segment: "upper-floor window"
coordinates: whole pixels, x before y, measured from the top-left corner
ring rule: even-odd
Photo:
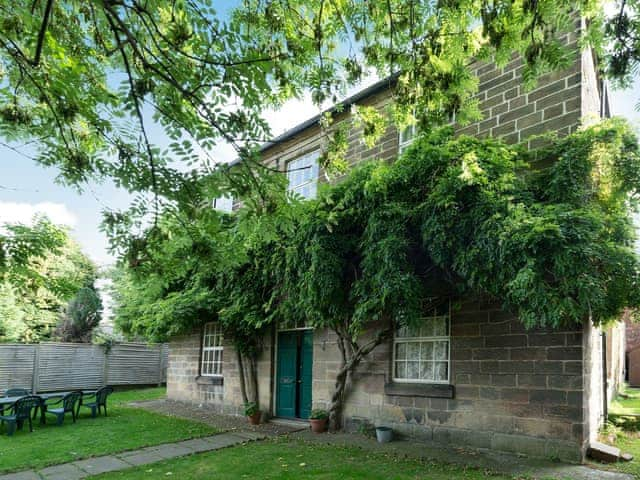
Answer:
[[[449,383],[450,373],[450,305],[448,301],[439,307],[431,309],[418,325],[410,327],[403,327],[397,330],[394,339],[393,381],[403,382],[436,383]]]
[[[223,340],[222,331],[218,322],[211,322],[204,325],[200,372],[202,376],[222,376]]]
[[[402,154],[405,149],[412,143],[417,134],[417,129],[415,124],[408,126],[399,133],[399,153]]]
[[[233,198],[228,197],[222,196],[214,199],[213,205],[214,209],[224,212],[229,213],[233,212]]]
[[[306,154],[291,161],[287,165],[287,176],[289,183],[288,191],[300,195],[306,199],[312,199],[316,197],[317,191],[319,150],[317,150]]]

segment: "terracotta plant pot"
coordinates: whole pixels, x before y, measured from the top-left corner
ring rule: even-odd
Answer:
[[[261,412],[256,412],[256,413],[250,416],[247,416],[248,419],[250,424],[253,425],[258,425],[260,424],[261,416]]]
[[[327,419],[325,418],[323,419],[311,419],[309,420],[311,427],[311,431],[315,433],[322,433],[326,431],[327,423]]]

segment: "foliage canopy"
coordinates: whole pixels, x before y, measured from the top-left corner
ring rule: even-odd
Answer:
[[[425,298],[474,294],[488,295],[519,315],[527,327],[579,324],[590,318],[597,324],[616,316],[624,307],[638,307],[638,264],[634,252],[630,210],[635,204],[640,184],[640,159],[637,142],[626,123],[613,119],[552,142],[549,146],[529,151],[490,139],[452,138],[448,128],[419,138],[395,163],[372,162],[354,169],[338,184],[324,187],[317,200],[301,202],[286,198],[283,186],[271,189],[271,205],[261,216],[245,207],[231,216],[206,208],[195,208],[186,215],[164,215],[159,229],[152,229],[140,263],[121,279],[117,319],[128,331],[160,337],[185,331],[206,321],[220,319],[242,339],[271,323],[286,321],[331,328],[354,340],[374,322],[396,325],[411,323],[422,316]]]
[[[247,171],[256,166],[255,146],[271,137],[261,112],[310,90],[315,103],[334,101],[373,70],[381,77],[401,72],[397,86],[394,121],[400,125],[416,121],[425,125],[448,118],[453,111],[461,123],[479,116],[473,96],[478,86],[468,67],[472,58],[494,58],[498,64],[506,63],[516,51],[525,58],[524,80],[530,84],[539,74],[567,65],[569,50],[558,41],[563,33],[576,31],[576,10],[588,21],[580,43],[592,46],[608,60],[602,64],[612,78],[628,79],[638,67],[638,24],[636,2],[621,0],[610,19],[598,0],[514,2],[506,0],[492,1],[425,2],[400,0],[381,2],[306,0],[237,1],[217,11],[212,1],[118,0],[1,0],[0,11],[0,135],[15,148],[25,141],[35,146],[37,162],[60,167],[62,182],[80,186],[89,178],[109,177],[132,192],[155,192],[157,200],[147,205],[148,196],[139,197],[130,215],[141,217],[159,211],[161,200],[188,196],[193,172],[209,174],[216,166],[215,146],[223,141],[234,146],[246,167],[229,176],[224,168],[215,189],[252,189],[263,170]],[[345,165],[338,130],[335,137],[327,141],[325,160],[329,167]],[[380,117],[364,110],[358,115],[369,138],[380,132]],[[155,144],[151,130],[161,130],[170,141],[166,149]],[[110,223],[127,223],[127,215],[110,214]]]
[[[102,310],[103,306],[100,297],[92,285],[91,287],[87,286],[80,288],[75,295],[69,302],[65,309],[56,329],[56,337],[65,342],[90,342],[94,330],[99,324],[102,317]]]
[[[45,339],[50,339],[63,307],[81,288],[92,285],[97,276],[97,268],[72,239],[65,228],[53,224],[45,218],[35,218],[33,225],[13,224],[2,225],[0,232],[0,341],[11,341],[34,342]]]

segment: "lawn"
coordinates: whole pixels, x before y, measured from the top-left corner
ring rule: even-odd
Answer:
[[[623,396],[619,396],[610,403],[609,414],[619,415],[630,414],[640,415],[640,389],[636,388],[626,387],[623,391]]]
[[[91,418],[89,409],[82,409],[80,418],[74,425],[69,415],[62,426],[56,426],[54,417],[48,416],[47,426],[40,426],[38,422],[34,422],[34,431],[30,434],[27,426],[12,437],[6,435],[5,427],[0,427],[0,472],[37,468],[84,458],[201,436],[216,433],[215,429],[207,425],[129,407],[124,404],[132,401],[162,398],[165,394],[165,388],[151,388],[116,392],[108,398],[109,417]]]
[[[157,463],[93,477],[97,480],[128,480],[164,478],[178,478],[182,480],[213,478],[219,480],[254,479],[252,478],[287,480],[321,479],[412,480],[418,479],[441,480],[476,480],[483,479],[506,480],[512,477],[494,475],[480,470],[414,460],[400,459],[392,455],[368,452],[358,448],[300,443],[292,440],[279,439],[259,442]]]
[[[609,410],[610,418],[613,424],[620,424],[621,428],[614,428],[612,434],[615,434],[615,440],[614,445],[619,448],[623,452],[632,454],[634,458],[631,462],[619,463],[609,466],[610,469],[626,473],[633,474],[636,478],[640,478],[640,431],[638,431],[639,423],[632,415],[640,415],[640,389],[627,387],[623,392],[624,396],[619,396],[612,402]],[[610,443],[609,438],[605,438],[605,443]]]

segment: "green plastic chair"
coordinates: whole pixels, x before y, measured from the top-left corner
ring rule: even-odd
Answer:
[[[93,394],[87,395],[86,398],[94,398],[94,400],[87,402],[83,394],[80,405],[91,409],[91,416],[94,418],[101,413],[101,408],[105,409],[104,410],[104,415],[107,416],[107,397],[114,391],[112,387],[106,386],[99,389]]]
[[[12,414],[10,415],[0,415],[0,425],[6,422],[7,424],[7,435],[11,436],[15,433],[16,429],[22,429],[25,420],[28,420],[30,433],[33,429],[31,415],[31,411],[41,405],[42,399],[38,396],[28,395],[17,400],[11,408]]]
[[[64,421],[65,413],[70,412],[72,416],[73,423],[75,423],[81,399],[83,395],[81,391],[75,391],[67,394],[63,397],[51,403],[45,403],[41,406],[46,414],[51,414],[56,416],[56,425],[62,425]],[[60,407],[50,408],[57,405],[61,405]]]
[[[27,389],[21,388],[11,388],[6,390],[2,396],[5,397],[15,397],[26,396],[30,394],[30,393]],[[0,405],[0,415],[3,415],[5,406],[4,405]]]

